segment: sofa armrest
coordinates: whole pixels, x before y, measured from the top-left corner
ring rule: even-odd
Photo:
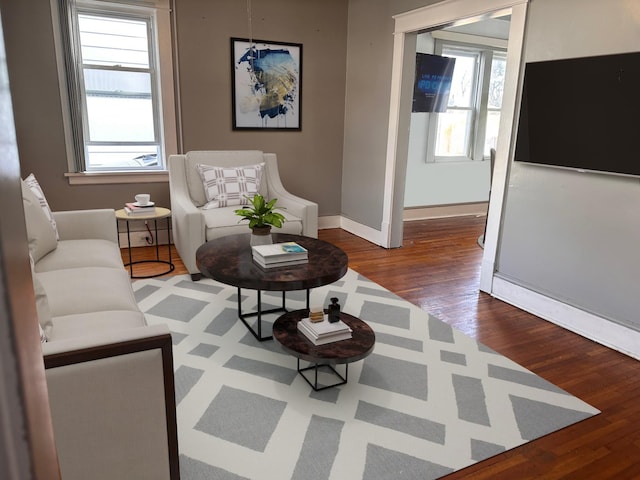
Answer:
[[[188,189],[183,155],[171,155],[169,159],[170,192],[171,202],[173,238],[177,251],[187,270],[191,274],[200,273],[195,261],[195,252],[206,240],[204,215],[195,205],[190,197]]]
[[[91,478],[97,480],[120,478],[148,478],[172,480],[179,480],[178,448],[171,335],[165,325],[154,325],[123,330],[98,336],[43,343],[44,359],[51,411],[62,476],[67,480]]]
[[[92,209],[90,210],[77,210],[53,212],[54,218],[56,222],[60,239],[61,240],[92,239],[103,239],[118,243],[118,237],[115,213],[114,209]]]
[[[302,235],[317,238],[318,234],[318,205],[315,203],[290,193],[283,185],[280,177],[275,154],[264,154],[265,160],[268,164],[267,173],[267,181],[270,199],[274,198],[278,199],[277,206],[282,208],[302,219],[303,228]]]

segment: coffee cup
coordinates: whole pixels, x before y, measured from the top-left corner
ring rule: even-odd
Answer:
[[[149,203],[150,199],[150,194],[138,194],[134,196],[136,200],[139,205],[146,205]]]

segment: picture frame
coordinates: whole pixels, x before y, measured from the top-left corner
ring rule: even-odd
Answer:
[[[232,103],[232,130],[278,130],[301,131],[302,60],[302,44],[260,40],[231,37]]]

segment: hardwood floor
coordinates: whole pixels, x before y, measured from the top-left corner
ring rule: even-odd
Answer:
[[[407,222],[404,228],[404,244],[402,248],[386,250],[340,229],[321,230],[318,237],[337,245],[347,252],[351,268],[527,368],[601,410],[601,414],[450,475],[446,479],[640,479],[640,362],[570,332],[478,291],[482,250],[476,242],[484,227],[484,217],[463,217]],[[155,252],[151,247],[134,249],[134,259],[147,258]],[[178,259],[174,274],[187,273]]]

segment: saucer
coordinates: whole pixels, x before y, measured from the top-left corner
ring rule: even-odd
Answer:
[[[154,202],[148,202],[145,204],[140,204],[140,203],[136,201],[137,202],[133,202],[133,205],[137,207],[141,207],[143,208],[148,207],[152,207],[155,205]]]

